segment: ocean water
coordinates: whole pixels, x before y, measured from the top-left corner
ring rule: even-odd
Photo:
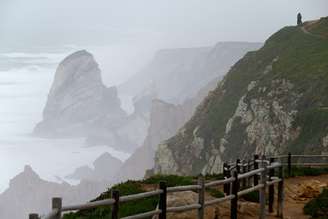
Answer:
[[[34,170],[44,179],[54,181],[59,181],[63,180],[65,176],[81,165],[91,165],[94,160],[105,151],[120,159],[125,161],[130,155],[105,146],[93,147],[84,147],[84,139],[45,139],[33,137],[31,134],[36,123],[42,119],[42,111],[47,99],[47,95],[54,77],[56,67],[60,61],[72,51],[57,53],[24,53],[20,52],[10,53],[0,53],[0,173],[0,193],[8,187],[10,179],[22,171],[25,165],[31,165]]]

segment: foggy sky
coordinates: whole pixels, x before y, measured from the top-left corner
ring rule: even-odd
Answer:
[[[66,45],[82,47],[90,46],[103,47],[108,46],[111,50],[120,51],[122,57],[129,55],[132,61],[126,64],[133,66],[138,64],[137,57],[145,57],[155,50],[163,48],[203,46],[212,45],[219,41],[243,41],[262,42],[281,27],[296,24],[296,12],[302,12],[304,19],[308,20],[328,15],[328,0],[232,0],[226,1],[214,0],[85,0],[0,0],[0,50],[24,50],[37,47],[60,47]],[[123,65],[124,61],[118,57],[117,62]],[[99,55],[101,60],[105,60],[104,55]],[[112,52],[110,58],[115,57]]]

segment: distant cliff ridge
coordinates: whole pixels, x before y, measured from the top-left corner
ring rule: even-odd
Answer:
[[[271,154],[286,153],[284,152],[324,154],[328,152],[327,140],[328,132],[328,67],[327,63],[328,53],[328,42],[327,38],[328,22],[328,16],[308,25],[305,23],[303,27],[292,26],[283,28],[268,39],[263,47],[257,51],[248,53],[234,65],[215,90],[211,92],[198,108],[194,115],[175,136],[160,144],[155,159],[155,172],[166,174],[182,174],[217,173],[222,171],[222,164],[223,160],[247,157],[254,153]]]
[[[34,212],[47,213],[51,207],[50,203],[51,197],[63,197],[63,201],[65,205],[71,204],[82,203],[94,198],[108,187],[109,183],[104,181],[100,182],[88,181],[83,180],[79,185],[72,186],[67,183],[59,183],[49,182],[40,178],[32,169],[30,166],[25,166],[24,171],[19,174],[10,181],[9,188],[0,195],[0,219],[20,219],[27,218],[29,213]]]
[[[122,161],[119,160],[108,153],[106,152],[98,157],[93,163],[93,169],[88,166],[83,166],[76,169],[73,173],[65,177],[69,179],[82,180],[95,180],[100,181],[104,180],[109,181],[113,181],[113,178],[122,165]]]
[[[234,42],[219,42],[213,47],[186,48],[176,49],[166,49],[158,51],[150,63],[142,70],[127,81],[118,87],[119,92],[125,93],[133,96],[142,92],[147,89],[152,89],[156,91],[157,98],[169,103],[177,104],[181,104],[186,100],[194,97],[199,90],[215,78],[223,76],[235,62],[239,60],[246,52],[255,50],[261,47],[262,43]]]

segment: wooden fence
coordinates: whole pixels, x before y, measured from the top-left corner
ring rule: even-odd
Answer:
[[[133,219],[146,218],[156,216],[160,219],[166,219],[167,213],[178,212],[183,212],[193,210],[198,210],[197,219],[203,219],[206,207],[219,204],[226,201],[230,201],[230,215],[231,219],[237,219],[238,199],[245,195],[255,191],[259,191],[259,218],[264,219],[267,213],[265,205],[268,203],[268,210],[271,214],[274,210],[275,186],[277,183],[277,199],[276,212],[278,217],[283,218],[284,190],[284,166],[288,166],[288,172],[291,176],[292,165],[297,165],[312,166],[307,163],[292,163],[292,157],[303,158],[309,157],[314,158],[321,158],[325,161],[321,163],[311,163],[315,166],[328,166],[327,159],[328,155],[293,155],[289,154],[265,159],[264,155],[260,160],[259,155],[254,155],[253,161],[242,161],[238,159],[234,164],[225,163],[223,169],[224,179],[206,182],[204,176],[198,176],[198,184],[192,185],[171,187],[167,187],[165,182],[159,182],[159,189],[152,191],[143,193],[124,196],[120,196],[119,191],[112,191],[112,198],[104,200],[96,201],[78,205],[62,206],[62,199],[57,197],[52,199],[52,211],[47,215],[42,217],[42,219],[61,219],[62,213],[94,208],[102,206],[111,206],[111,219],[119,219],[119,207],[121,203],[138,200],[149,197],[159,196],[158,207],[151,211],[121,218],[122,219]],[[173,207],[167,207],[167,193],[183,192],[184,191],[197,191],[198,195],[198,202],[189,205]],[[207,188],[214,187],[223,186],[225,197],[209,200],[205,200],[205,193]],[[29,219],[40,219],[41,217],[37,214],[29,214]],[[288,159],[286,163],[282,162],[284,159]],[[268,195],[266,192],[268,187]],[[268,202],[265,201],[268,197]]]

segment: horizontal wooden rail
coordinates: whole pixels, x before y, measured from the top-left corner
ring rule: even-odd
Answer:
[[[202,188],[198,185],[186,185],[188,186],[184,186],[168,187],[167,189],[167,193],[180,192],[194,190],[196,190]]]
[[[201,205],[199,204],[192,204],[188,205],[175,207],[168,207],[167,210],[168,214],[170,212],[181,212],[186,211],[193,210],[201,208]]]
[[[270,164],[270,161],[261,159],[258,159],[254,161],[258,163],[263,163]]]
[[[217,186],[222,185],[233,182],[235,179],[234,177],[231,177],[226,179],[214,181],[206,183],[205,186],[206,188],[209,187]]]
[[[273,162],[275,163],[271,163],[271,165],[267,166],[267,169],[270,169],[279,168],[282,164],[278,162]]]
[[[291,166],[328,166],[328,163],[291,163]],[[287,166],[290,164],[286,163],[282,163],[283,166]]]
[[[156,190],[154,191],[146,192],[137,194],[129,195],[120,197],[119,202],[121,203],[131,201],[137,200],[150,197],[158,195],[164,192],[161,190]]]
[[[211,200],[205,202],[205,206],[208,206],[220,203],[226,201],[231,200],[236,197],[233,195],[228,195],[230,196],[226,196],[224,197]]]
[[[274,185],[272,184],[278,183],[282,181],[282,179],[275,179],[271,181],[267,181],[267,185]]]
[[[291,154],[290,156],[293,157],[306,158],[321,157],[328,158],[328,155],[299,155]],[[270,156],[270,158],[278,159],[287,158],[289,157],[289,155],[280,155],[278,156]]]
[[[264,186],[263,184],[259,184],[257,185],[247,189],[242,190],[238,192],[238,196],[242,196],[252,192],[255,191],[256,191],[264,187]]]
[[[292,154],[291,157],[302,157],[306,158],[321,157],[327,157],[328,159],[328,155],[296,155]]]
[[[75,205],[63,206],[61,210],[64,212],[68,211],[81,210],[89,209],[97,207],[106,206],[107,206],[111,205],[115,203],[115,200],[113,199],[104,199],[106,200],[101,200],[87,203],[85,204]]]
[[[238,175],[238,179],[241,179],[250,177],[260,173],[264,171],[264,168],[260,168],[258,169],[252,170],[252,171],[241,174]]]

